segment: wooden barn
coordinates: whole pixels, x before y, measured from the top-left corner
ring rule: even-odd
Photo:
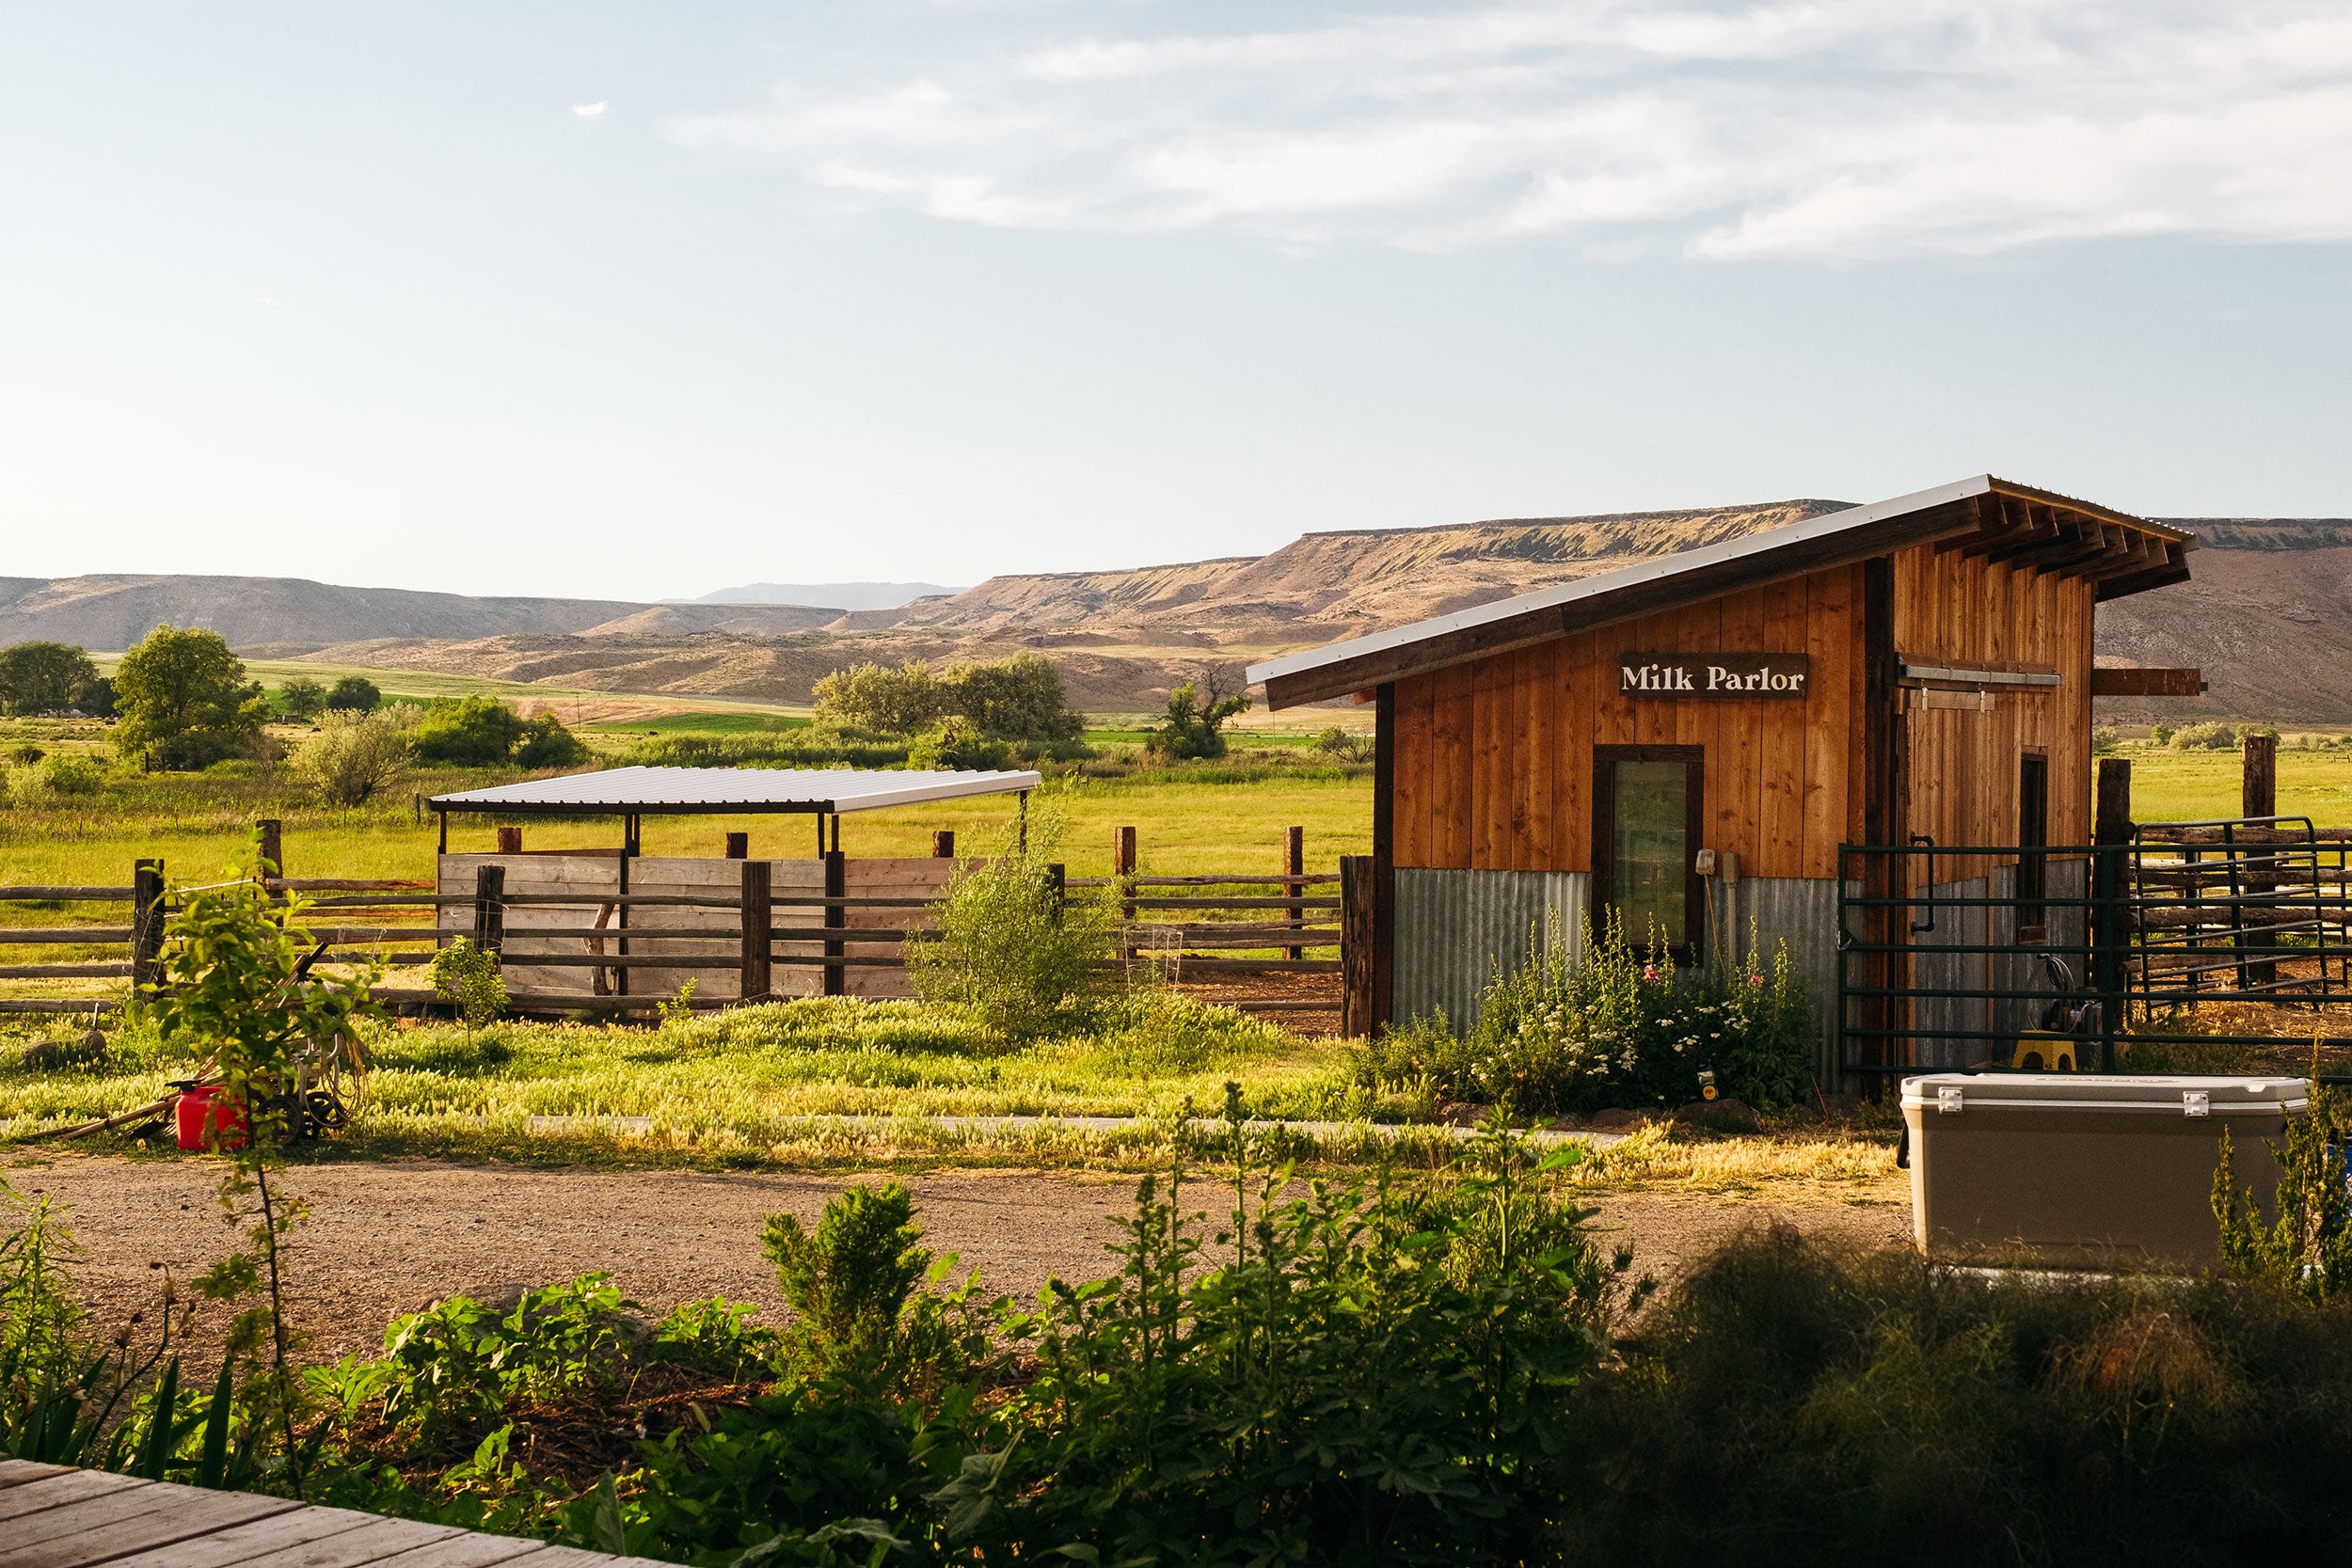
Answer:
[[[1496,967],[1513,968],[1538,940],[1575,942],[1611,909],[1633,936],[1661,931],[1678,962],[1784,942],[1827,1013],[1835,992],[1841,845],[2070,846],[2090,842],[2093,695],[2196,689],[2194,672],[2093,671],[2093,619],[2099,602],[2186,579],[2192,538],[2177,530],[2048,492],[1982,475],[1270,661],[1248,671],[1274,709],[1348,697],[1377,705],[1372,1022],[1443,1012],[1466,1028]],[[1937,869],[2014,891],[2018,855]],[[2068,864],[2028,856],[2033,875],[2069,876]],[[1826,1028],[1822,1067],[1834,1069],[1834,1026]]]

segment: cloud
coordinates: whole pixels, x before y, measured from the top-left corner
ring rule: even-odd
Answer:
[[[591,103],[574,104],[571,111],[577,116],[582,118],[595,118],[603,115],[609,106],[608,101],[598,101]]]
[[[671,122],[665,133],[682,146],[764,154],[840,200],[1007,227],[1125,231],[1224,229],[1291,245],[1351,240],[1440,250],[1531,234],[1569,234],[1607,247],[1652,244],[1709,257],[1845,257],[1926,250],[1984,252],[2051,239],[2172,233],[2249,242],[2352,238],[2352,7],[2300,0],[1788,0],[1722,4],[1566,0],[1265,32],[1048,38],[1025,48],[890,63],[861,84],[782,82],[764,104]]]

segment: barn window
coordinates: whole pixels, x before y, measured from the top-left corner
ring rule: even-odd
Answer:
[[[2030,750],[2021,756],[2018,844],[2020,847],[2016,890],[2020,901],[2016,913],[2020,942],[2042,942],[2044,913],[2042,902],[2046,891],[2046,859],[2038,851],[2048,844],[2049,788],[2047,754]]]
[[[1700,955],[1704,895],[1692,860],[1701,843],[1702,748],[1678,746],[1596,747],[1594,866],[1596,903],[1615,911],[1629,943],[1643,947],[1660,933],[1674,958],[1693,962]]]

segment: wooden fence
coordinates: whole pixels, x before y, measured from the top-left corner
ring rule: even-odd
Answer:
[[[751,999],[818,995],[911,996],[906,953],[933,930],[932,911],[957,867],[951,835],[940,834],[941,854],[920,859],[714,859],[570,851],[443,855],[437,880],[273,878],[270,889],[309,898],[308,930],[326,947],[322,963],[418,968],[460,934],[497,953],[516,1011],[635,1013],[681,997],[692,1007],[721,1007]],[[1119,963],[1251,1011],[1370,1016],[1368,1003],[1343,1007],[1343,946],[1369,949],[1369,877],[1354,925],[1342,919],[1341,874],[1304,872],[1300,830],[1286,834],[1285,870],[1265,874],[1146,876],[1136,872],[1134,830],[1117,834],[1113,876],[1074,879],[1050,868],[1064,896],[1105,896],[1119,908]],[[72,962],[0,964],[0,980],[119,980],[131,989],[156,982],[167,906],[164,863],[141,859],[128,886],[0,886],[0,901],[123,906],[125,916],[108,923],[0,927],[0,958],[42,946],[84,949]],[[119,996],[0,996],[0,1013],[83,1013],[119,1006]],[[389,1006],[431,1006],[429,988],[393,983],[375,990]],[[282,840],[264,824],[264,854],[282,865]],[[1280,977],[1281,995],[1248,995],[1248,983]],[[99,959],[86,957],[91,947],[120,950]],[[1351,973],[1371,974],[1362,952]]]

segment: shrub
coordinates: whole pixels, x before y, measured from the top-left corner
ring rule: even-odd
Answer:
[[[60,755],[47,758],[40,770],[41,784],[55,796],[69,798],[85,798],[98,794],[105,785],[105,771],[98,763],[87,757]]]
[[[22,743],[10,749],[8,755],[9,760],[19,765],[30,767],[42,761],[47,753],[40,746],[29,743]]]
[[[2346,1147],[2352,1125],[2333,1088],[2314,1082],[2309,1117],[2288,1122],[2281,1144],[2273,1146],[2280,1171],[2271,1221],[2265,1225],[2253,1191],[2236,1186],[2233,1146],[2225,1128],[2212,1197],[2225,1260],[2241,1275],[2262,1279],[2312,1305],[2352,1293],[2352,1170],[2347,1169]]]
[[[2156,745],[2165,746],[2170,742],[2175,733],[2172,727],[2159,721],[2152,727],[2152,738]]]
[[[1009,828],[988,858],[960,866],[942,899],[933,907],[937,938],[907,944],[910,981],[926,1000],[967,1009],[980,1026],[1003,1037],[1029,1038],[1083,1011],[1110,980],[1117,912],[1100,893],[1092,898],[1066,899],[1048,862],[1063,829],[1060,814],[1041,801],[1030,816],[1025,847]]]
[[[1720,1091],[1765,1109],[1789,1105],[1809,1094],[1814,1025],[1804,995],[1783,945],[1768,971],[1751,964],[1732,970],[1711,965],[1679,971],[1646,963],[1613,919],[1597,935],[1587,926],[1581,958],[1560,942],[1533,942],[1526,962],[1486,988],[1476,1026],[1458,1039],[1442,1018],[1417,1022],[1375,1042],[1357,1059],[1358,1081],[1369,1089],[1504,1104],[1522,1114],[1544,1115],[1682,1103],[1700,1096],[1699,1071],[1712,1069]]]
[[[943,1283],[957,1259],[938,1259],[918,1245],[921,1232],[913,1223],[913,1201],[906,1188],[895,1181],[882,1186],[850,1185],[829,1202],[814,1233],[787,1212],[768,1217],[762,1244],[796,1317],[779,1339],[780,1363],[810,1378],[844,1378],[873,1387],[928,1387],[943,1375],[953,1375],[984,1353],[987,1335],[966,1311],[977,1287],[971,1283],[944,1296],[917,1285]]]
[[[509,995],[501,975],[499,955],[478,947],[469,936],[459,936],[436,952],[426,972],[437,997],[455,1006],[469,1033],[495,1021],[509,1006]]]
[[[1315,741],[1315,751],[1345,762],[1359,763],[1372,759],[1375,742],[1373,737],[1356,735],[1333,725],[1321,732]]]
[[[361,676],[347,675],[339,679],[327,691],[323,701],[324,708],[330,711],[372,712],[382,703],[382,693],[373,683]]]
[[[2120,745],[2120,732],[2113,726],[2095,726],[2091,737],[2094,755],[2103,756],[2112,754]]]
[[[2233,749],[2236,743],[2234,733],[2228,727],[2217,722],[2208,722],[2186,726],[2173,733],[2169,743],[2173,750],[2207,750],[2225,751]]]
[[[1041,655],[1027,651],[993,662],[964,662],[949,666],[941,675],[948,711],[967,718],[985,734],[1034,747],[1054,747],[1075,743],[1084,732],[1084,716],[1069,707],[1066,690],[1057,668]]]
[[[1009,743],[984,734],[972,720],[956,714],[916,736],[907,757],[909,768],[927,769],[990,769],[1005,768],[1012,760]]]
[[[412,752],[421,762],[466,767],[492,767],[507,762],[525,731],[524,721],[503,702],[484,694],[457,700],[436,699],[426,707],[411,736]]]
[[[294,772],[318,791],[327,804],[340,807],[359,806],[396,783],[408,765],[410,744],[395,721],[385,715],[331,709],[315,733],[297,748],[291,762]]]
[[[948,695],[926,661],[917,659],[894,668],[867,661],[822,676],[814,686],[815,713],[818,721],[833,726],[898,735],[913,734],[932,723],[947,711]]]
[[[2235,727],[2234,740],[2241,748],[2249,738],[2264,737],[2275,742],[2280,738],[2280,733],[2275,726],[2249,723],[2242,723]]]

